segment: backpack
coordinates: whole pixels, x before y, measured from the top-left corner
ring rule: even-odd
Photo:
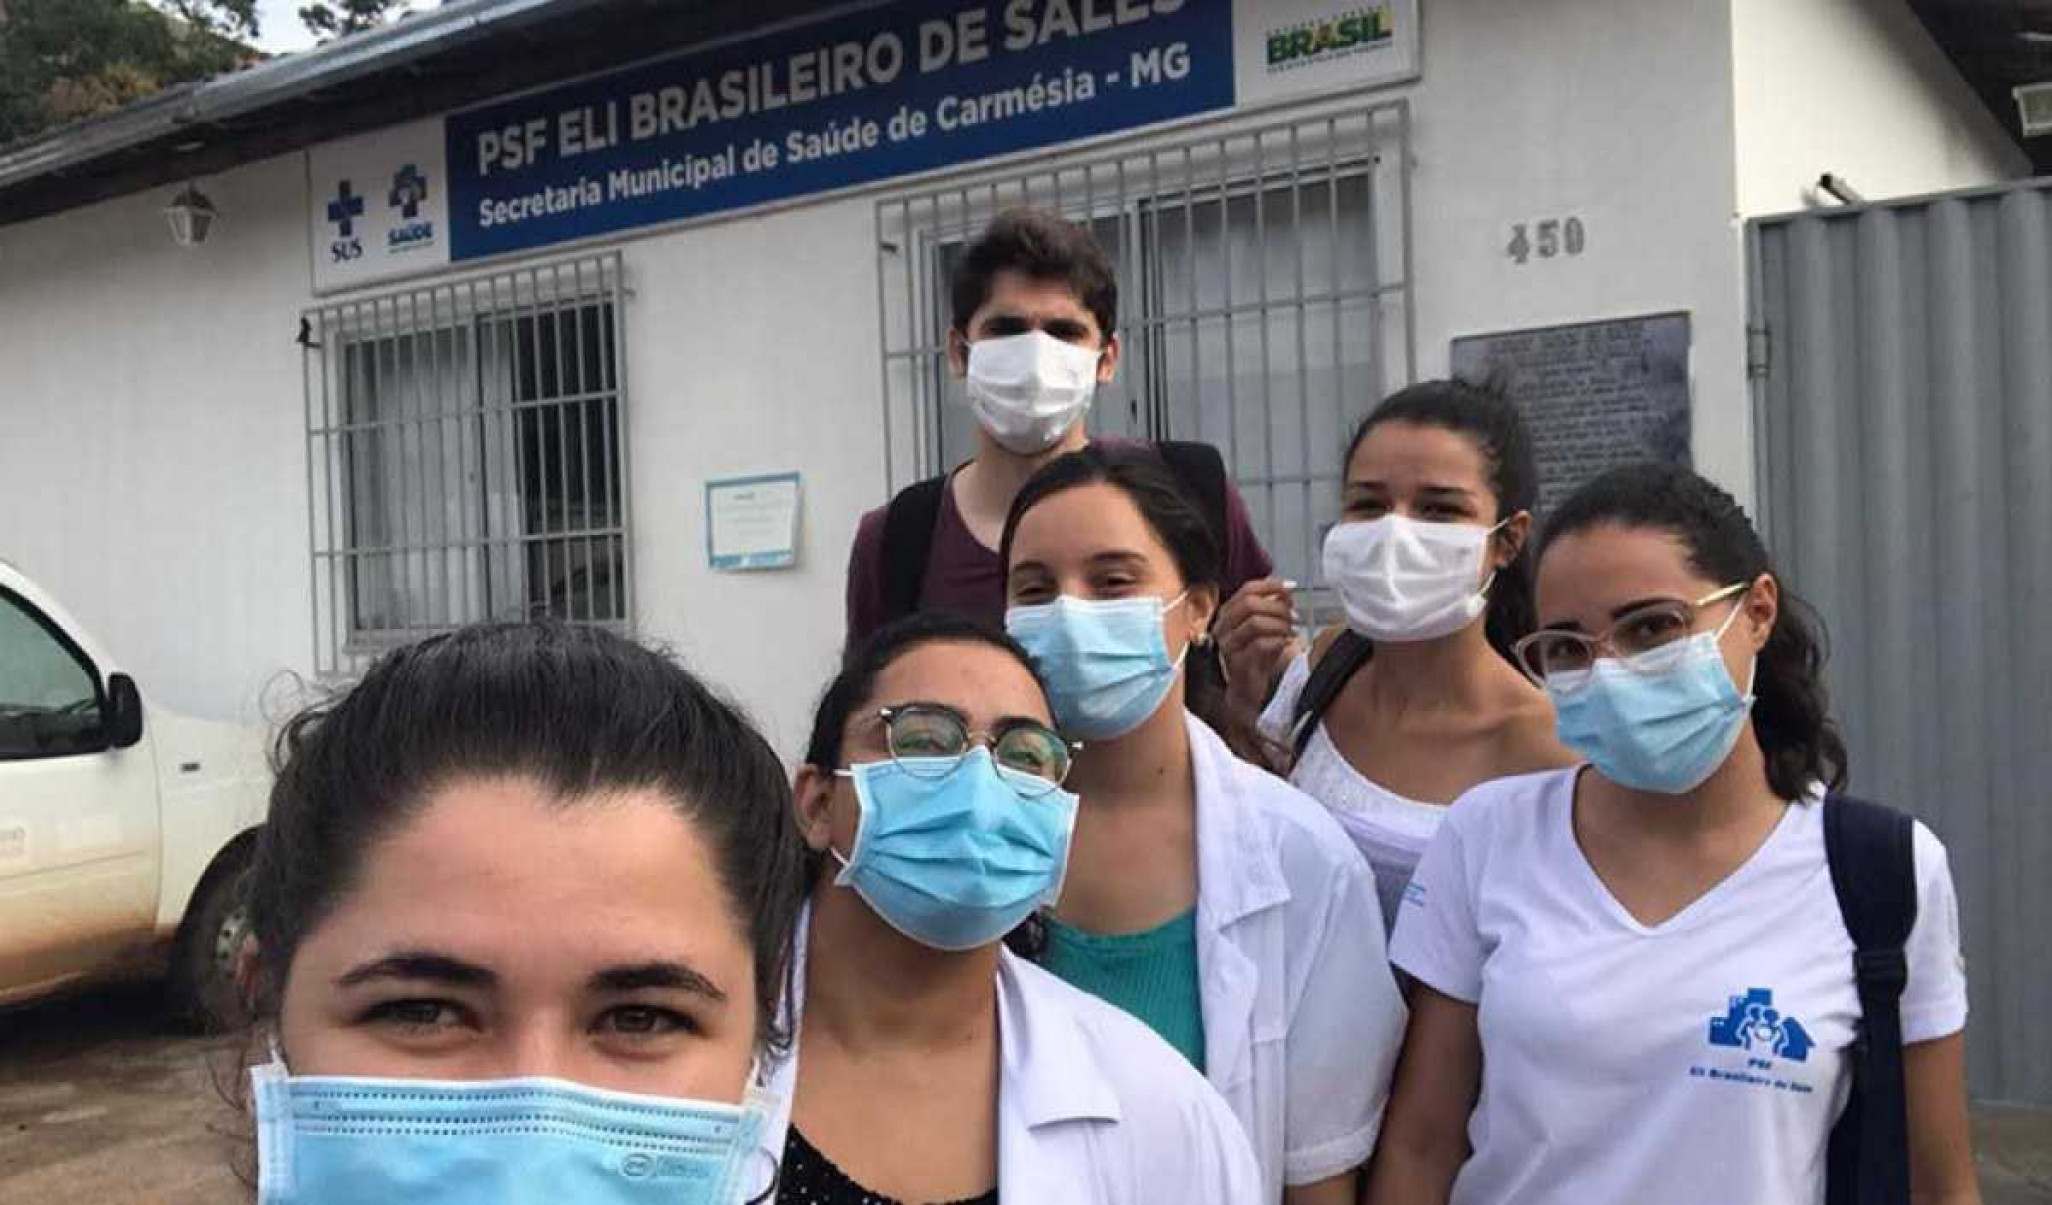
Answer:
[[[1853,1082],[1846,1106],[1829,1136],[1826,1205],[1906,1205],[1910,1202],[1906,1090],[1900,1006],[1908,975],[1905,947],[1917,914],[1913,819],[1907,814],[1850,796],[1830,794],[1824,803],[1823,824],[1827,862],[1842,919],[1855,945],[1854,971],[1861,1016],[1858,1035],[1850,1052]],[[1290,736],[1295,755],[1300,758],[1312,732],[1346,682],[1373,654],[1370,640],[1345,629],[1317,660],[1293,710]]]
[[[1374,646],[1368,638],[1348,628],[1343,628],[1311,666],[1309,675],[1292,711],[1288,735],[1294,758],[1301,758],[1317,725],[1350,679],[1372,656]]]
[[[883,589],[885,623],[917,612],[928,561],[949,475],[944,474],[910,485],[892,498],[885,516],[882,549]],[[1151,445],[1206,516],[1222,556],[1227,546],[1227,479],[1223,460],[1216,448],[1204,442],[1161,441]]]
[[[1850,1052],[1854,1079],[1846,1107],[1829,1138],[1826,1205],[1907,1205],[1910,1199],[1906,1092],[1900,1006],[1908,975],[1905,947],[1917,914],[1913,820],[1905,813],[1844,795],[1830,795],[1823,806],[1827,862],[1843,921],[1855,944],[1854,967],[1861,1014],[1859,1033]]]

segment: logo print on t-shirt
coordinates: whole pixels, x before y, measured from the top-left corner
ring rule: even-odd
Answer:
[[[1815,1043],[1801,1023],[1793,1017],[1784,1016],[1774,1008],[1771,989],[1751,988],[1744,995],[1729,997],[1726,1014],[1709,1020],[1708,1041],[1710,1045],[1738,1049],[1760,1057],[1778,1057],[1797,1062],[1804,1062]]]

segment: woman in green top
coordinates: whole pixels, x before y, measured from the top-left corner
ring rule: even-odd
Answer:
[[[1000,549],[1007,565],[1008,629],[1036,659],[1063,735],[1080,743],[1067,786],[1081,797],[1067,873],[1049,920],[1048,967],[1137,1014],[1197,1062],[1245,1127],[1264,1175],[1264,1200],[1299,1205],[1352,1202],[1356,1169],[1370,1153],[1404,1021],[1404,1009],[1387,966],[1371,874],[1329,813],[1306,795],[1236,757],[1221,737],[1185,707],[1202,708],[1218,677],[1206,630],[1219,598],[1220,557],[1211,527],[1158,458],[1146,450],[1093,447],[1053,461],[1025,485],[1009,517]]]

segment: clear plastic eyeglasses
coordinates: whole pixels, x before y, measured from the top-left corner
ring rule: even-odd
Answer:
[[[1726,586],[1695,601],[1665,600],[1644,605],[1618,617],[1605,632],[1595,635],[1553,628],[1535,632],[1518,641],[1512,649],[1520,669],[1536,683],[1573,686],[1579,684],[1603,651],[1609,651],[1631,669],[1650,674],[1666,669],[1671,661],[1643,655],[1670,648],[1678,657],[1687,638],[1694,633],[1696,613],[1707,607],[1738,596],[1750,588],[1751,581]]]

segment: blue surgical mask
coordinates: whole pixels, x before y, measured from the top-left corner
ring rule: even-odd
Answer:
[[[1557,732],[1561,742],[1589,761],[1604,777],[1627,788],[1667,795],[1683,795],[1695,789],[1722,765],[1740,738],[1753,701],[1750,693],[1742,694],[1731,677],[1718,644],[1729,620],[1715,632],[1703,632],[1672,645],[1637,654],[1628,661],[1604,657],[1582,672],[1550,675],[1545,684],[1556,711]]]
[[[996,764],[987,748],[977,747],[958,759],[922,759],[928,764],[884,761],[857,764],[842,772],[853,780],[861,814],[855,843],[837,877],[836,884],[852,887],[884,921],[917,942],[943,951],[969,950],[997,941],[1039,907],[1056,901],[1065,872],[1079,797],[1047,785],[1018,771]]]
[[[1158,710],[1173,687],[1183,656],[1171,660],[1166,648],[1163,621],[1166,612],[1182,603],[1187,594],[1166,602],[1153,597],[1093,601],[1065,595],[1047,604],[1013,606],[1006,613],[1006,630],[1034,659],[1047,682],[1052,709],[1062,732],[1086,741],[1115,739],[1137,728]]]
[[[259,1205],[734,1205],[765,1189],[774,1172],[763,1170],[758,1186],[746,1182],[769,1101],[758,1088],[742,1106],[612,1092],[554,1079],[532,1078],[480,1081],[292,1076],[275,1055],[269,1064],[251,1068],[259,1147]]]

